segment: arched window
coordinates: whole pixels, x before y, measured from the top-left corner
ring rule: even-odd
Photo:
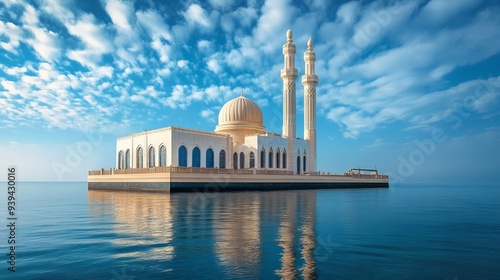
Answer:
[[[224,150],[221,150],[219,154],[219,168],[224,168],[225,170],[226,166],[226,154]]]
[[[300,174],[301,172],[300,164],[301,164],[300,156],[297,156],[297,174]]]
[[[286,169],[287,167],[287,157],[286,150],[284,150],[283,153],[282,157],[282,161],[283,169]]]
[[[244,169],[245,167],[245,154],[242,152],[240,152],[240,169]]]
[[[214,153],[212,149],[210,147],[206,152],[206,168],[214,168]]]
[[[273,168],[273,152],[272,147],[269,152],[269,156],[268,161],[269,159],[268,166],[269,168]]]
[[[166,165],[166,147],[163,145],[161,145],[159,150],[160,156],[159,160],[160,158],[159,166],[161,167],[165,167]]]
[[[120,151],[118,154],[118,169],[124,169],[124,155],[123,151]]]
[[[137,152],[136,168],[143,168],[143,152],[142,147],[138,147]]]
[[[155,167],[155,151],[154,147],[151,146],[149,149],[149,165],[147,166],[151,167]]]
[[[182,167],[187,167],[187,151],[186,147],[182,145],[182,146],[179,147],[178,152],[178,165]]]
[[[255,166],[255,157],[254,152],[251,152],[250,155],[249,162],[249,166],[250,168],[254,168]]]
[[[192,167],[200,167],[201,162],[200,157],[200,149],[197,147],[196,146],[193,150],[192,157]]]
[[[261,151],[260,156],[260,168],[265,168],[265,151],[264,147]]]
[[[306,155],[304,155],[303,158],[303,170],[305,173],[306,169]]]
[[[130,151],[128,148],[125,154],[125,169],[130,169],[131,165],[130,167]]]
[[[276,155],[276,168],[280,168],[280,164],[281,156],[279,148],[278,149]]]
[[[233,155],[233,168],[236,169],[238,168],[237,163],[238,165],[238,154],[235,152]]]

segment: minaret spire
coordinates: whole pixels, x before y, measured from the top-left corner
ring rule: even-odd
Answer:
[[[281,71],[281,77],[283,81],[283,135],[288,138],[287,161],[287,170],[295,170],[294,163],[295,154],[294,143],[296,136],[296,80],[298,76],[298,72],[295,66],[295,58],[296,48],[293,42],[293,35],[290,29],[286,32],[287,42],[283,45],[284,67]]]
[[[304,87],[304,139],[308,140],[309,152],[307,165],[308,165],[306,169],[310,172],[316,172],[316,96],[316,86],[318,82],[318,77],[315,73],[315,64],[316,56],[313,50],[313,42],[311,38],[307,41],[307,50],[304,54],[305,70],[305,75],[302,76],[302,83]]]

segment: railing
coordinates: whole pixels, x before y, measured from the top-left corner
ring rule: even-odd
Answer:
[[[159,173],[185,173],[208,174],[254,174],[254,169],[230,169],[208,168],[185,167],[171,166],[166,167],[159,167],[143,168],[121,169],[110,169],[92,170],[88,172],[88,175],[108,175],[131,174]]]
[[[237,169],[202,168],[190,167],[169,166],[167,167],[135,168],[131,169],[110,169],[92,170],[88,172],[88,175],[108,175],[131,174],[161,173],[182,173],[205,174],[230,174],[253,175],[251,174],[260,175],[294,175],[294,171],[281,170]],[[340,174],[334,174],[322,172],[307,172],[301,175],[310,176],[320,176],[345,177],[375,179],[389,179],[389,175],[375,174],[352,174],[348,173]]]
[[[279,170],[256,170],[256,173],[254,174],[263,175],[292,175],[294,174],[293,171]]]

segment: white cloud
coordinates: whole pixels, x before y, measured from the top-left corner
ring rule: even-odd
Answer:
[[[184,14],[185,20],[186,18],[187,22],[193,25],[198,25],[204,28],[209,28],[213,25],[210,18],[206,11],[200,5],[196,4],[191,4],[188,8]]]
[[[171,95],[162,102],[164,105],[174,109],[178,107],[182,109],[186,107],[187,106],[187,102],[185,93],[184,93],[187,88],[187,86],[179,85],[175,85],[173,88]]]
[[[288,0],[249,1],[245,4],[226,0],[213,0],[205,6],[189,1],[178,10],[165,12],[161,3],[154,7],[148,4],[136,6],[132,1],[111,0],[102,3],[110,18],[85,13],[71,1],[39,0],[30,5],[22,4],[19,15],[0,22],[0,49],[7,58],[16,57],[18,50],[27,51],[22,44],[29,45],[27,57],[38,56],[34,61],[12,66],[0,65],[5,76],[2,80],[0,104],[9,104],[2,118],[28,125],[40,120],[54,127],[65,128],[75,124],[74,116],[84,116],[88,122],[98,118],[106,119],[109,124],[134,117],[140,119],[146,114],[137,103],[183,110],[195,103],[204,103],[209,110],[215,112],[210,103],[221,103],[239,94],[239,88],[262,106],[281,103],[281,80],[278,73],[282,66],[281,46],[285,41],[285,30],[292,28],[297,49],[296,62],[299,73],[303,72],[302,54],[308,37],[314,37],[317,55],[316,70],[320,78],[318,93],[319,115],[339,124],[345,137],[354,137],[400,119],[415,126],[436,123],[453,101],[467,97],[465,92],[482,80],[471,77],[469,82],[454,85],[451,81],[439,82],[458,67],[472,65],[500,52],[496,39],[500,37],[498,7],[478,8],[477,1],[459,1],[447,11],[443,1],[398,1],[389,3],[379,0],[370,2],[354,1],[342,4],[337,11],[331,9],[337,5],[325,0],[307,0],[301,5]],[[488,93],[476,98],[470,105],[472,111],[479,114],[491,115],[499,96],[495,93]],[[58,20],[62,25],[45,23],[47,18]],[[301,85],[298,79],[297,88],[300,100]],[[86,67],[75,67],[71,59]],[[0,125],[4,126],[13,124],[3,120]]]
[[[177,62],[177,66],[180,68],[184,68],[184,69],[188,67],[189,61],[187,60],[180,60],[178,61]]]
[[[205,40],[200,40],[197,44],[199,51],[207,53],[211,51],[213,48],[213,43],[209,41]]]
[[[168,63],[170,60],[171,47],[169,44],[165,43],[161,40],[158,38],[154,38],[151,44],[151,46],[157,53],[159,57],[161,62],[166,63]]]
[[[217,73],[221,72],[222,68],[219,61],[214,57],[213,57],[209,59],[207,63],[207,66],[209,70],[215,73]]]
[[[3,21],[0,21],[0,35],[5,36],[8,40],[8,42],[0,42],[0,47],[12,53],[18,54],[17,53],[17,49],[19,46],[20,42],[23,38],[23,33],[22,29],[18,26],[11,22],[4,23]]]
[[[109,36],[105,31],[106,29],[104,25],[96,23],[96,20],[93,15],[85,14],[74,24],[67,22],[65,24],[70,34],[80,39],[80,40],[84,45],[84,49],[68,51],[68,57],[87,67],[93,68],[97,66],[101,59],[102,55],[107,54],[114,50],[114,46]]]
[[[2,3],[8,7],[12,6],[13,5],[22,5],[26,3],[22,0],[3,0]]]
[[[213,110],[209,109],[205,109],[200,112],[200,116],[204,119],[212,123],[215,123],[215,112]]]
[[[75,15],[73,14],[72,9],[65,6],[71,3],[70,1],[48,0],[42,0],[41,2],[40,0],[40,5],[43,10],[44,11],[52,17],[56,18],[57,19],[62,23],[65,25],[72,23],[75,19]]]
[[[259,46],[261,50],[267,53],[271,53],[275,52],[277,46],[281,46],[286,38],[285,35],[286,30],[290,27],[291,19],[295,17],[298,11],[296,8],[291,5],[289,0],[267,0],[264,4],[261,10],[262,14],[258,20],[257,25],[252,32],[253,36],[252,41]]]
[[[336,14],[338,19],[344,24],[350,25],[354,23],[357,19],[359,15],[360,11],[360,3],[356,1],[351,1],[340,6]]]
[[[158,12],[152,10],[140,11],[136,12],[137,20],[147,31],[152,40],[150,45],[156,52],[160,60],[164,66],[169,64],[171,57],[171,53],[172,47],[170,43],[174,42],[173,41],[173,37],[170,32],[168,26],[164,20]],[[163,70],[161,75],[168,75],[170,71]]]
[[[35,26],[37,25],[39,21],[37,12],[33,6],[28,4],[28,5],[25,6],[25,10],[23,14],[23,22],[26,24]]]
[[[112,45],[108,39],[110,36],[103,31],[106,30],[104,24],[97,24],[94,16],[89,14],[85,14],[74,25],[67,25],[68,30],[73,36],[77,37],[84,43],[86,48],[101,54],[110,52],[112,49]]]
[[[106,3],[105,8],[112,21],[117,32],[117,34],[114,39],[116,49],[115,53],[121,60],[121,68],[128,66],[136,67],[140,61],[138,60],[143,52],[143,48],[139,31],[136,27],[135,17],[133,3],[126,1],[113,0]]]
[[[147,29],[151,37],[154,39],[160,38],[168,41],[172,41],[173,39],[172,35],[170,34],[168,25],[166,24],[161,16],[158,12],[151,10],[141,11],[135,12],[139,23]]]
[[[215,8],[222,9],[227,9],[234,5],[234,0],[209,0],[210,4]]]
[[[421,20],[433,25],[443,23],[461,14],[466,11],[470,11],[474,7],[481,3],[483,1],[481,0],[431,0],[422,8],[422,12],[420,14]]]
[[[361,7],[358,2],[352,2],[342,5],[337,13],[337,22],[323,23],[320,32],[324,36],[332,33],[330,42],[316,46],[317,52],[330,53],[334,57],[326,63],[321,62],[329,55],[317,58],[317,73],[320,77],[329,76],[337,80],[337,85],[320,84],[318,99],[318,108],[331,120],[341,125],[345,137],[355,138],[361,133],[373,130],[388,123],[398,120],[407,121],[417,126],[427,125],[443,119],[443,111],[452,106],[450,100],[465,98],[466,93],[458,90],[469,83],[474,84],[479,82],[472,80],[455,86],[435,83],[459,66],[471,65],[500,52],[500,47],[494,38],[500,37],[500,31],[494,27],[500,25],[499,18],[494,16],[497,9],[488,9],[470,14],[458,24],[450,24],[436,30],[421,27],[427,25],[420,18],[429,11],[420,9],[415,1],[398,2],[391,6],[384,6],[380,0]],[[476,104],[494,104],[498,97],[492,93],[476,100]],[[374,52],[370,47],[384,40],[385,50]],[[427,91],[428,85],[434,85],[438,88],[446,88],[433,92]],[[467,5],[461,2],[465,6],[457,7],[457,11],[463,11]],[[361,44],[359,40],[364,34],[367,39]],[[482,112],[479,105],[473,110],[478,113]],[[454,20],[443,15],[442,20]],[[343,22],[351,22],[350,26],[344,25]],[[450,11],[454,16],[459,12]],[[489,108],[483,112],[492,112]]]
[[[30,27],[28,28],[32,33],[34,37],[26,40],[28,44],[30,44],[41,58],[47,61],[52,61],[60,57],[61,53],[61,42],[57,34],[44,28]]]
[[[122,30],[128,33],[132,31],[132,28],[129,22],[129,18],[130,18],[132,14],[132,10],[131,3],[115,0],[109,0],[105,6],[106,11],[117,28]]]
[[[242,27],[246,28],[251,26],[255,21],[258,17],[256,9],[252,7],[240,7],[234,11],[221,15],[221,27],[225,32],[230,34],[234,31],[238,23]]]

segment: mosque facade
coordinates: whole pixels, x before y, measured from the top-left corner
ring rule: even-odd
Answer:
[[[218,124],[213,132],[195,130],[171,126],[154,130],[137,133],[117,139],[116,152],[116,169],[132,169],[158,167],[183,167],[229,169],[246,169],[284,171],[284,174],[316,174],[316,86],[319,80],[315,72],[315,62],[316,58],[313,48],[313,43],[310,38],[307,43],[307,49],[304,54],[305,72],[301,79],[304,90],[304,139],[296,138],[296,81],[299,73],[295,67],[295,60],[296,48],[291,30],[287,30],[287,41],[283,46],[284,66],[280,73],[283,81],[283,126],[281,134],[266,131],[263,122],[264,117],[260,108],[255,102],[242,95],[227,102],[221,109],[218,116]]]

